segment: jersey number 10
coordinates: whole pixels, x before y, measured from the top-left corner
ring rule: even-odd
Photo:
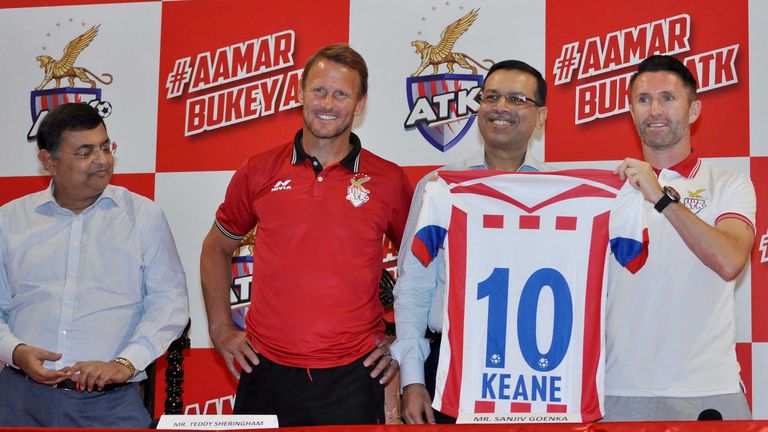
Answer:
[[[551,268],[541,268],[533,273],[526,282],[520,295],[517,317],[517,338],[521,353],[527,364],[536,371],[545,372],[553,370],[563,361],[568,349],[573,323],[573,309],[572,298],[568,284],[561,273]],[[477,300],[488,298],[486,361],[486,368],[504,368],[507,338],[507,318],[509,294],[509,268],[494,268],[490,276],[478,284]],[[537,342],[537,310],[541,292],[545,286],[549,286],[553,294],[554,304],[554,314],[553,331],[550,348],[545,354],[540,351]]]

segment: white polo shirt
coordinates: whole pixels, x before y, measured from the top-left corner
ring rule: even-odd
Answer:
[[[617,265],[611,264],[609,279],[606,332],[606,394],[616,396],[646,396],[691,397],[736,393],[740,391],[739,367],[735,352],[734,281],[725,281],[705,265],[689,250],[669,221],[646,201],[646,210],[650,244],[648,262],[634,275]],[[756,202],[754,187],[745,175],[724,170],[694,157],[690,156],[674,168],[662,170],[659,175],[660,184],[674,187],[681,194],[681,202],[705,222],[713,226],[724,218],[738,218],[754,229]]]

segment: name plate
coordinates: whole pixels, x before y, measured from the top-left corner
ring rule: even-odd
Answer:
[[[278,420],[276,415],[162,415],[159,421],[156,429],[161,430],[235,430],[254,429],[275,428],[279,427]]]
[[[581,422],[581,418],[580,414],[568,413],[482,413],[478,414],[466,413],[460,413],[457,419],[457,424],[482,423],[494,424],[511,423],[577,423]]]

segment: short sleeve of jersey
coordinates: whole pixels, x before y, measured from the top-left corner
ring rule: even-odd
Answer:
[[[246,162],[234,174],[228,186],[226,193],[224,202],[220,205],[216,213],[215,224],[224,235],[235,240],[241,240],[256,224],[258,220],[257,216],[253,210],[253,197],[251,191],[250,177],[248,167],[250,162]]]
[[[424,190],[423,202],[417,220],[414,239],[411,248],[414,255],[425,267],[436,257],[439,250],[443,246],[450,221],[451,194],[447,185],[443,179],[439,178],[437,180],[429,181]]]
[[[733,179],[729,182],[722,192],[723,199],[721,207],[715,223],[725,219],[734,218],[742,220],[749,225],[755,233],[756,196],[754,186],[750,179],[741,174],[733,173]]]
[[[632,273],[636,273],[644,264],[648,255],[648,243],[649,239],[645,209],[644,199],[640,191],[633,188],[629,182],[625,182],[616,197],[613,209],[612,207],[609,227],[610,245],[614,258]]]

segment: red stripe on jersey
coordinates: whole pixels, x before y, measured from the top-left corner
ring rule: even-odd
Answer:
[[[693,178],[698,172],[701,165],[701,160],[697,158],[697,159],[696,163],[693,169],[692,168],[689,174],[688,173],[688,178]]]
[[[423,240],[417,236],[415,236],[411,248],[411,250],[415,257],[426,267],[432,261],[433,257],[431,256],[427,247]]]
[[[556,225],[555,230],[563,230],[572,231],[576,230],[577,224],[577,217],[567,216],[556,216]]]
[[[643,230],[642,247],[642,252],[624,266],[628,270],[633,274],[637,273],[644,265],[647,260],[649,247],[648,248],[649,240],[648,230],[647,228]]]
[[[754,235],[757,231],[751,220],[747,217],[741,214],[733,212],[727,212],[720,215],[716,218],[715,223],[716,224],[723,220],[732,218],[740,220],[747,224],[752,230]]]
[[[454,206],[452,210],[451,223],[448,233],[450,249],[449,262],[451,273],[448,291],[447,306],[449,316],[463,316],[465,304],[467,249],[467,213]],[[447,337],[451,348],[450,361],[442,398],[442,406],[440,411],[452,417],[458,417],[463,370],[464,320],[455,320],[450,323]]]
[[[525,413],[531,412],[532,404],[530,403],[512,402],[510,405],[510,412],[514,413],[519,412],[527,412]]]
[[[483,216],[483,228],[498,229],[503,229],[504,225],[504,215],[493,215],[487,214]]]
[[[583,422],[590,422],[601,418],[600,405],[597,385],[595,381],[600,361],[601,341],[602,330],[601,325],[601,311],[604,273],[607,249],[609,242],[609,228],[610,210],[597,216],[593,219],[593,223],[586,284],[584,318],[582,383],[581,414]]]
[[[475,401],[475,406],[474,413],[495,413],[495,402],[489,401]]]
[[[590,185],[582,184],[552,197],[535,205],[530,207],[487,185],[478,183],[468,186],[458,186],[451,188],[451,193],[467,193],[491,197],[513,205],[529,213],[534,213],[540,209],[555,203],[575,198],[588,197],[595,197],[616,198],[616,193]]]
[[[567,413],[567,405],[563,404],[547,404],[547,412],[550,413]]]
[[[536,215],[520,215],[519,220],[519,229],[527,229],[538,230],[540,227],[540,216]]]
[[[461,183],[466,181],[493,177],[497,175],[523,175],[527,176],[544,175],[550,176],[557,175],[579,178],[589,181],[603,184],[616,189],[620,189],[624,183],[619,177],[609,170],[593,169],[575,169],[570,170],[539,172],[511,173],[503,171],[493,170],[478,170],[456,171],[445,170],[437,173],[442,178],[449,184]]]

